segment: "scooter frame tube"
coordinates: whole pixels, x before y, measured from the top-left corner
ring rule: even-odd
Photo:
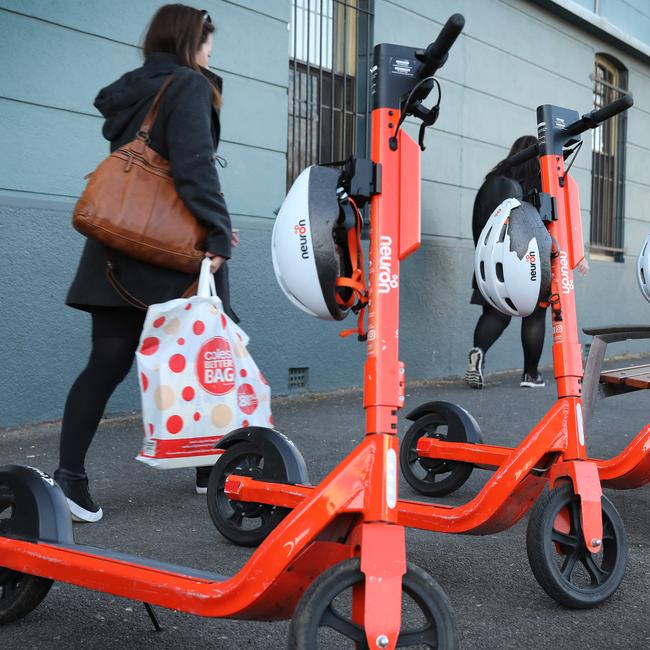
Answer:
[[[381,636],[383,648],[395,648],[401,624],[402,579],[406,571],[405,534],[397,510],[398,445],[396,412],[404,402],[403,366],[398,359],[399,329],[399,261],[419,247],[419,164],[420,152],[409,135],[400,131],[396,150],[388,144],[398,118],[399,105],[377,106],[372,113],[372,158],[382,173],[383,187],[371,200],[370,289],[368,359],[365,366],[364,405],[366,412],[366,438],[314,489],[310,490],[233,577],[218,576],[73,543],[71,524],[66,518],[59,539],[27,538],[0,534],[0,557],[4,568],[203,616],[263,620],[289,619],[298,600],[311,581],[330,566],[358,554],[366,585],[353,590],[353,618],[363,625],[371,648]],[[442,65],[465,20],[457,14],[450,19],[424,58],[431,71]],[[0,478],[16,479],[27,468],[0,467]],[[37,472],[56,494],[49,494],[53,502],[63,498],[49,477]],[[375,70],[380,87],[388,86],[381,77],[389,72]],[[229,483],[235,490],[241,477],[231,477]],[[46,504],[35,504],[44,512]],[[290,493],[292,486],[281,486]]]
[[[566,170],[562,149],[567,139],[556,125],[571,124],[579,117],[577,112],[545,104],[537,109],[541,146],[540,161],[543,191],[551,195],[555,203],[555,218],[547,228],[556,242],[557,254],[553,257],[551,286],[553,323],[553,357],[558,399],[548,412],[516,448],[502,448],[492,445],[457,443],[425,438],[418,440],[418,456],[473,462],[482,466],[496,467],[496,471],[477,495],[466,504],[453,506],[399,499],[397,521],[404,526],[447,533],[484,534],[507,529],[525,515],[543,489],[563,481],[570,482],[581,501],[583,539],[588,551],[598,553],[602,537],[601,487],[597,463],[587,457],[581,403],[582,360],[578,332],[573,276],[573,271],[583,256],[583,248],[578,187]],[[226,494],[232,499],[294,507],[314,489],[307,486],[286,487],[242,477],[232,477],[226,484]]]

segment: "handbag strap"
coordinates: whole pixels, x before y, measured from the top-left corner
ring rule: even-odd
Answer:
[[[157,93],[148,112],[147,113],[137,134],[137,137],[143,140],[147,143],[149,142],[149,134],[158,114],[164,93],[172,82],[174,76],[172,73],[163,83]]]
[[[106,264],[106,275],[109,282],[118,295],[130,306],[142,311],[146,311],[149,305],[132,294],[120,283],[115,274],[115,267],[110,257],[108,250],[104,248]],[[180,297],[184,299],[196,295],[198,286],[198,277],[183,293]]]

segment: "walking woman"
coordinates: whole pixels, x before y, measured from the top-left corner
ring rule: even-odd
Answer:
[[[539,161],[536,157],[525,163],[513,168],[502,165],[503,161],[496,165],[487,175],[475,199],[472,226],[475,247],[482,231],[491,214],[501,202],[509,198],[525,199],[533,190],[541,191],[541,181]],[[465,378],[470,387],[481,389],[485,383],[483,371],[485,355],[510,323],[511,316],[505,314],[488,304],[481,294],[473,276],[473,291],[470,303],[482,306],[482,314],[479,318],[474,333],[473,347],[469,350],[469,360]],[[545,382],[537,369],[542,352],[545,334],[545,321],[546,309],[538,306],[532,314],[522,319],[521,338],[524,356],[524,366],[520,387],[544,387]],[[538,142],[534,136],[522,136],[514,142],[509,152],[508,157]]]
[[[175,4],[161,7],[151,21],[143,44],[144,64],[100,91],[94,104],[105,118],[103,133],[113,151],[134,139],[161,85],[173,74],[173,80],[163,96],[158,116],[151,130],[149,146],[169,161],[175,188],[188,209],[207,228],[206,255],[210,257],[218,293],[228,314],[235,319],[229,303],[228,271],[225,263],[237,243],[223,196],[214,162],[220,132],[219,115],[222,80],[208,70],[214,27],[208,13],[185,5]],[[109,398],[131,368],[146,312],[142,306],[163,302],[182,296],[194,282],[196,276],[141,262],[88,239],[66,301],[69,306],[90,312],[92,324],[92,347],[88,363],[72,386],[65,405],[60,442],[60,459],[55,479],[67,497],[74,519],[93,522],[102,519],[102,509],[91,499],[85,467],[85,458]],[[208,472],[197,470],[197,491],[204,488]],[[111,279],[107,275],[107,259],[111,266]]]

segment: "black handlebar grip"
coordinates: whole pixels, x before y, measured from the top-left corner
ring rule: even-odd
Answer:
[[[599,123],[599,124],[628,109],[633,106],[634,102],[632,94],[626,94],[613,102],[596,111],[592,111],[590,115],[594,122]]]
[[[425,61],[420,73],[421,78],[429,76],[444,64],[447,58],[448,52],[462,31],[465,23],[463,15],[457,13],[451,16],[447,21],[440,32],[436,40],[427,47],[425,51]]]
[[[501,163],[500,167],[513,167],[524,163],[538,155],[539,151],[539,144],[533,144],[506,159]]]
[[[465,21],[463,15],[457,13],[451,16],[444,25],[436,40],[427,47],[426,52],[427,59],[433,61],[445,57],[455,41],[462,31]]]
[[[564,135],[569,136],[574,136],[582,133],[592,128],[597,128],[601,123],[626,110],[633,105],[633,95],[627,94],[615,101],[597,110],[593,110],[587,114],[583,115],[581,119],[567,126],[563,131]]]

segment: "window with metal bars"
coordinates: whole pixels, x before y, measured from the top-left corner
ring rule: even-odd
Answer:
[[[289,92],[287,186],[291,185],[300,172],[309,165],[343,160],[351,155],[368,156],[369,134],[369,91],[368,78],[372,46],[373,0],[292,0],[290,31]]]
[[[592,179],[590,245],[591,250],[610,256],[617,261],[623,261],[625,156],[626,134],[626,113],[624,112],[605,122],[593,132],[592,151]],[[627,92],[627,71],[618,61],[607,55],[597,53],[593,78],[594,84],[594,107],[600,108],[614,101]]]

